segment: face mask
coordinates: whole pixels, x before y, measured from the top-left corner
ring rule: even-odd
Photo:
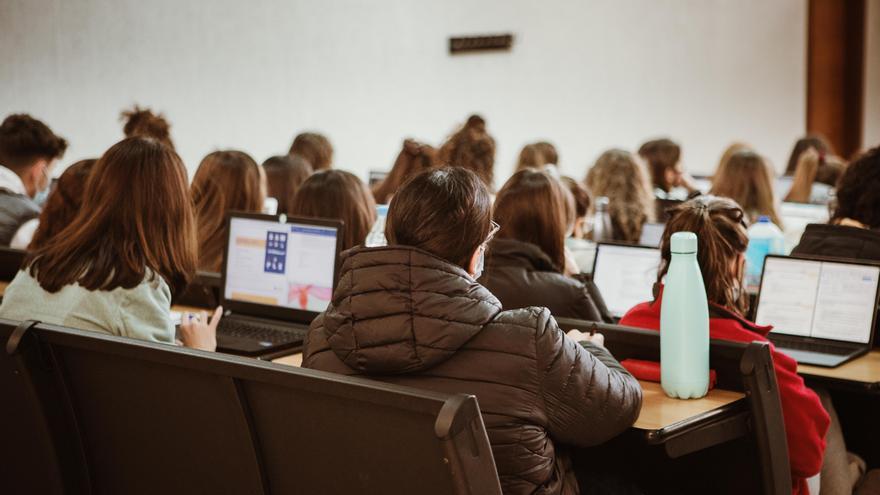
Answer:
[[[45,203],[49,195],[51,187],[51,179],[48,174],[45,167],[42,169],[42,173],[45,179],[45,187],[40,190],[38,190],[32,199],[38,205],[42,207]]]
[[[485,247],[480,247],[480,253],[474,273],[472,277],[475,281],[479,279],[482,274],[484,267]]]

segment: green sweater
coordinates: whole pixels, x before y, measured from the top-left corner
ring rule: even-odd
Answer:
[[[102,332],[114,335],[162,343],[175,343],[175,328],[170,316],[171,292],[165,281],[159,276],[147,277],[136,287],[129,289],[119,288],[108,291],[90,291],[76,284],[67,285],[55,293],[46,292],[34,278],[24,271],[20,271],[5,290],[0,308],[0,318],[21,321],[32,320],[74,328]]]

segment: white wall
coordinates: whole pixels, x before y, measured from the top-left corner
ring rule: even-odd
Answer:
[[[545,137],[558,145],[563,172],[580,178],[602,149],[617,145],[634,150],[646,138],[667,134],[683,143],[685,164],[694,172],[711,173],[725,145],[734,139],[751,142],[781,169],[792,143],[805,127],[805,1],[745,0],[604,0],[600,1],[524,0],[265,0],[261,1],[99,0],[0,0],[0,112],[27,111],[44,120],[73,143],[64,162],[98,155],[121,136],[119,110],[136,102],[162,110],[171,119],[177,147],[192,172],[203,155],[219,147],[240,147],[258,160],[286,151],[293,135],[304,128],[325,131],[336,147],[336,165],[366,176],[367,169],[388,169],[405,135],[437,143],[471,112],[482,112],[498,142],[497,173],[503,180],[510,172],[522,143]],[[450,57],[447,51],[448,35],[509,32],[516,36],[513,52]]]
[[[862,147],[866,149],[880,146],[880,0],[869,0],[866,6],[867,10],[866,18],[865,73],[865,87],[864,120]]]

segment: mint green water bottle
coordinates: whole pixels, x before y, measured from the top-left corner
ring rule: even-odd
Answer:
[[[670,237],[671,258],[665,281],[661,309],[661,386],[669,397],[685,399],[702,397],[707,394],[709,382],[709,321],[707,297],[697,257],[697,236],[691,232],[677,232]]]

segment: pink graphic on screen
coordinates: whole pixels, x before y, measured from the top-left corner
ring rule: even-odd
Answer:
[[[307,310],[309,307],[310,297],[324,302],[323,307],[332,297],[332,288],[326,287],[322,287],[309,284],[304,285],[300,284],[289,284],[288,299],[288,306],[298,305],[299,309]]]

